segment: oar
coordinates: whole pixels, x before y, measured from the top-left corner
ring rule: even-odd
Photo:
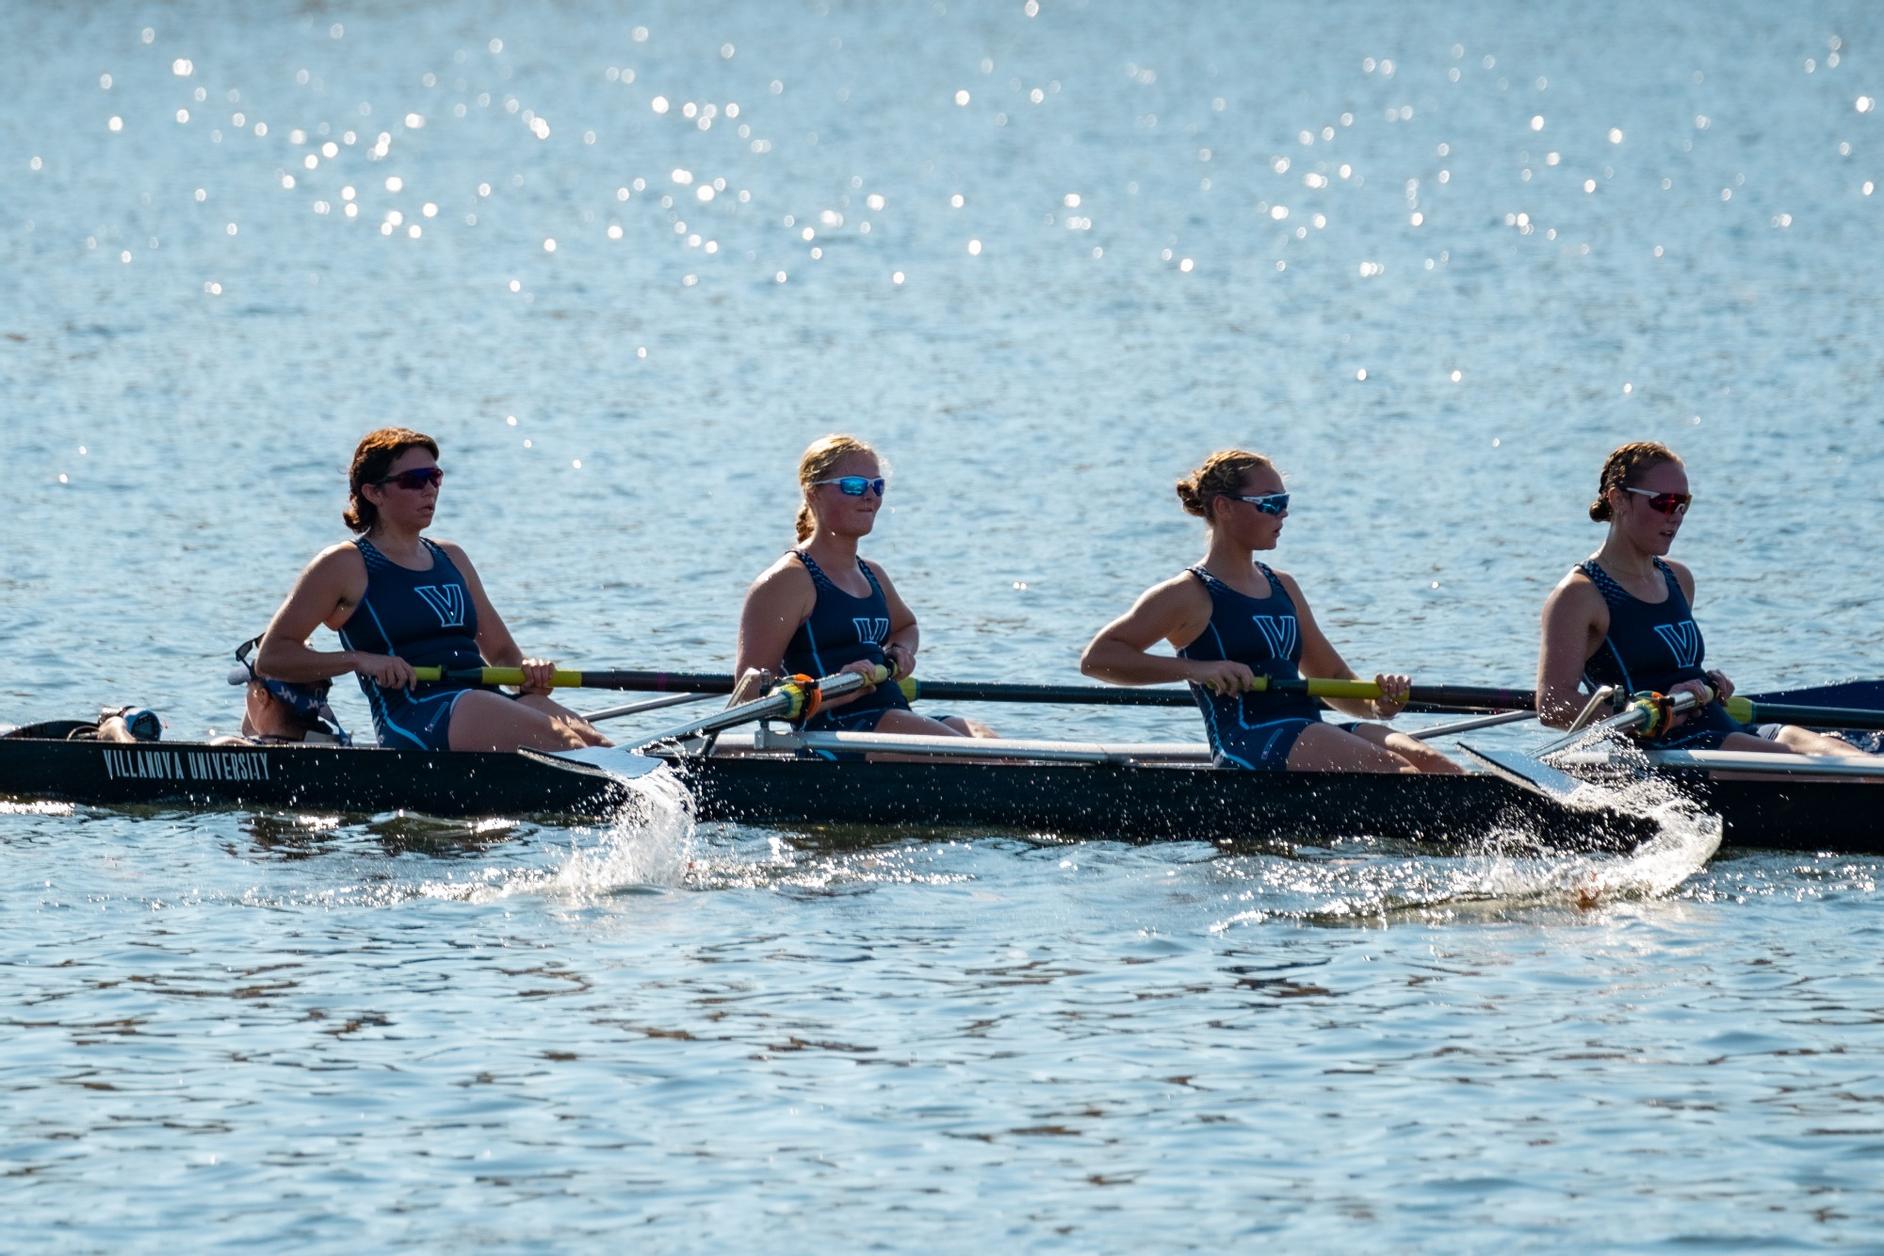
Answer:
[[[1166,687],[1122,687],[1079,685],[1041,685],[988,682],[942,682],[910,679],[899,682],[906,696],[913,700],[1191,707],[1195,704],[1189,691]],[[1469,686],[1415,686],[1411,688],[1406,710],[1418,712],[1457,711],[1501,712],[1533,705],[1533,691]],[[1276,679],[1258,676],[1249,690],[1253,692],[1303,693],[1323,699],[1376,699],[1382,692],[1374,681],[1318,678]]]
[[[897,683],[909,700],[1188,707],[1195,705],[1188,690],[1171,687],[1130,687],[929,681],[907,678]],[[610,670],[558,670],[551,675],[552,687],[578,687],[653,692],[731,693],[735,682],[729,674]],[[1532,690],[1439,685],[1412,687],[1408,711],[1502,711],[1534,705]],[[1276,680],[1257,676],[1250,691],[1296,692],[1320,698],[1373,699],[1381,693],[1375,681],[1312,679]],[[424,666],[413,670],[418,681],[450,680],[481,685],[520,685],[525,681],[520,668],[492,667],[449,670]]]
[[[1812,706],[1750,699],[1736,695],[1722,703],[1730,716],[1743,723],[1774,723],[1791,724],[1814,728],[1828,728],[1862,730],[1884,730],[1884,710]]]
[[[558,688],[575,687],[658,693],[679,693],[724,694],[732,692],[735,680],[727,673],[697,673],[642,670],[580,670],[558,669],[552,673],[551,685]],[[485,686],[518,686],[524,683],[522,669],[512,667],[487,667],[446,670],[438,667],[416,667],[413,673],[419,682],[446,680]]]
[[[1501,712],[1418,730],[1409,731],[1408,735],[1419,740],[1429,740],[1478,730],[1489,727],[1538,719],[1536,711],[1526,710]]]
[[[1684,691],[1660,701],[1647,697],[1634,698],[1620,714],[1571,732],[1528,753],[1475,746],[1463,741],[1459,747],[1510,781],[1561,802],[1567,800],[1584,787],[1584,783],[1543,761],[1546,757],[1585,740],[1611,732],[1623,732],[1643,728],[1653,731],[1667,714],[1684,712],[1712,700],[1712,695]]]
[[[765,696],[644,737],[635,746],[592,746],[564,751],[524,749],[520,754],[627,778],[644,775],[663,765],[665,760],[644,752],[659,745],[708,735],[736,725],[776,717],[795,719],[814,713],[826,698],[843,696],[865,686],[887,680],[887,669],[878,668],[873,678],[854,672],[844,672],[813,680],[795,677],[778,685]]]
[[[581,713],[579,717],[591,723],[673,706],[692,704],[712,699],[718,695],[708,693],[680,693],[606,708],[592,712]]]

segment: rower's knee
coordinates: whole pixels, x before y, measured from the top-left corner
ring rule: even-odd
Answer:
[[[977,738],[993,738],[998,735],[990,726],[979,721],[959,716],[949,716],[943,718],[941,722],[961,735]]]
[[[1419,772],[1437,774],[1459,774],[1464,770],[1449,758],[1424,742],[1404,734],[1395,734],[1386,741],[1386,748],[1407,762]]]

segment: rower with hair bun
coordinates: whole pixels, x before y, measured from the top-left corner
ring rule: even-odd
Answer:
[[[1212,750],[1220,766],[1267,771],[1459,772],[1459,766],[1422,742],[1377,723],[1323,723],[1318,700],[1300,692],[1251,690],[1256,677],[1293,681],[1304,677],[1357,679],[1316,623],[1296,579],[1253,558],[1256,551],[1274,549],[1288,514],[1290,495],[1270,458],[1240,449],[1213,453],[1175,488],[1185,511],[1206,521],[1210,540],[1204,561],[1144,592],[1130,610],[1098,632],[1081,656],[1081,672],[1113,684],[1144,685],[1185,680],[1203,712]],[[1406,675],[1377,675],[1381,697],[1371,700],[1329,699],[1336,709],[1365,718],[1388,720],[1404,708],[1411,685]],[[1149,653],[1161,638],[1176,649],[1177,657]]]
[[[1693,616],[1695,579],[1686,565],[1665,559],[1693,502],[1683,461],[1668,446],[1643,440],[1616,447],[1604,462],[1588,517],[1609,527],[1601,547],[1559,581],[1544,605],[1536,690],[1540,720],[1567,727],[1586,705],[1579,681],[1592,693],[1606,685],[1626,696],[1650,694],[1659,699],[1692,692],[1704,705],[1684,711],[1670,711],[1646,737],[1658,749],[1713,750],[1846,755],[1856,752],[1849,742],[1793,725],[1745,726],[1731,717],[1721,702],[1734,694],[1734,685],[1722,672],[1704,668],[1705,642]]]
[[[993,736],[985,725],[958,716],[931,718],[916,714],[896,681],[914,672],[920,637],[916,619],[880,564],[861,558],[858,543],[871,532],[888,484],[874,448],[851,435],[831,434],[810,444],[797,466],[801,500],[795,523],[797,544],[757,577],[744,598],[736,647],[734,703],[785,675],[829,676],[842,671],[874,676],[879,668],[889,671],[889,681],[831,701],[804,722],[804,730],[939,736]]]

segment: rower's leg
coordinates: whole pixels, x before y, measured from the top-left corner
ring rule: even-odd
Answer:
[[[582,721],[552,716],[521,701],[515,701],[490,691],[471,691],[460,696],[453,707],[449,732],[451,750],[510,751],[526,747],[551,750],[579,748],[589,743],[573,725]]]
[[[1392,753],[1411,764],[1422,773],[1445,774],[1459,774],[1463,772],[1462,767],[1426,742],[1380,724],[1362,723],[1350,730],[1355,736]]]
[[[581,736],[585,745],[606,746],[614,744],[577,713],[554,701],[544,694],[520,695],[515,701],[541,712],[553,720],[565,723]]]
[[[967,726],[972,722],[953,716],[946,722],[929,718],[904,709],[892,709],[884,712],[871,730],[876,733],[895,735],[949,736],[992,736],[991,730],[980,733],[971,732]]]
[[[1790,725],[1785,725],[1780,728],[1777,738],[1772,741],[1757,738],[1768,750],[1779,749],[1807,755],[1851,755],[1864,753],[1848,742],[1807,729]],[[1724,748],[1741,749],[1738,745],[1730,744]],[[1729,737],[1729,743],[1735,739]]]
[[[948,716],[942,718],[940,722],[966,736],[980,738],[993,738],[999,736],[991,726],[978,721],[959,716]]]
[[[1315,722],[1308,725],[1298,735],[1287,756],[1286,764],[1289,771],[1355,771],[1385,773],[1412,773],[1417,770],[1411,762],[1390,750],[1373,744],[1332,724]]]

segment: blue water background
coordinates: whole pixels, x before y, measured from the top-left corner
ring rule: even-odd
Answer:
[[[794,457],[817,434],[853,430],[889,456],[893,486],[871,546],[923,620],[925,675],[1066,682],[1090,633],[1202,547],[1170,484],[1214,447],[1274,454],[1297,497],[1278,553],[1353,666],[1467,683],[1527,683],[1543,594],[1601,536],[1583,515],[1603,453],[1624,439],[1666,439],[1686,457],[1697,498],[1676,553],[1695,568],[1710,657],[1749,690],[1881,673],[1879,616],[1884,27],[1872,5],[934,4],[14,5],[0,72],[0,440],[7,562],[0,569],[0,722],[84,714],[109,700],[156,706],[176,739],[235,724],[226,651],[259,630],[307,557],[339,537],[346,457],[364,429],[397,421],[437,435],[450,476],[435,533],[464,544],[524,648],[590,666],[724,668],[745,583],[791,541]],[[1404,852],[1342,832],[1293,853],[888,835],[862,848],[794,830],[115,813],[24,807],[0,813],[0,1186],[11,1246],[84,1252],[213,1245],[323,1251],[468,1247],[1216,1249],[1265,1237],[1296,1248],[1849,1247],[1875,1243],[1883,1217],[1876,861],[1833,856],[1724,856],[1672,886],[1640,869],[1590,908],[1575,862]],[[1183,712],[976,710],[1015,734],[1196,738]]]

